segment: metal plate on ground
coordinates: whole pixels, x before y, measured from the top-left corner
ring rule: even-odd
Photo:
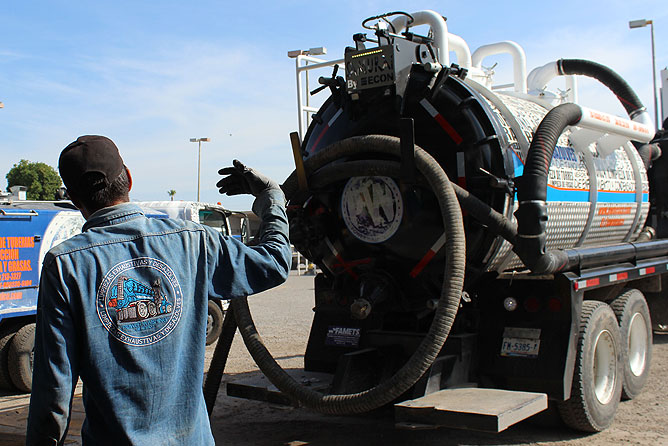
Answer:
[[[229,396],[284,405],[293,405],[291,399],[280,391],[271,383],[267,377],[260,373],[256,375],[229,382],[226,384],[227,395]],[[317,391],[324,392],[330,387],[332,379],[332,374],[309,372],[299,369],[290,369],[285,371],[294,379],[298,382],[309,387],[313,390]]]
[[[468,429],[491,432],[500,432],[512,425],[546,409],[547,405],[547,394],[538,393],[478,388],[458,388],[442,390],[416,399],[403,402],[395,405],[395,419],[398,424],[429,424],[442,427]]]

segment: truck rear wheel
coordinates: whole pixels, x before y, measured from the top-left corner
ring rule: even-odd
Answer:
[[[563,421],[570,427],[577,430],[589,432],[598,432],[610,427],[620,401],[622,382],[622,342],[618,322],[612,309],[604,302],[584,300],[580,317],[580,327],[577,348],[577,354],[570,399],[558,404],[559,412]]]
[[[9,371],[12,382],[18,389],[27,392],[31,392],[32,382],[32,373],[33,367],[35,332],[35,323],[30,323],[20,328],[11,340],[8,354],[9,364]]]
[[[648,306],[642,293],[636,289],[628,289],[610,303],[619,323],[622,341],[622,364],[623,374],[622,399],[633,399],[640,393],[648,378],[652,354],[652,331],[650,315]]]
[[[208,304],[207,326],[206,333],[206,345],[209,345],[215,342],[219,337],[222,330],[222,326],[224,317],[224,312],[219,304],[209,299]]]
[[[15,388],[11,381],[8,364],[9,364],[8,354],[11,341],[16,332],[16,324],[6,323],[0,328],[0,389],[6,389],[11,390]]]

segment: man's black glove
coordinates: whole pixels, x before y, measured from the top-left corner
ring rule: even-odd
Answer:
[[[241,194],[251,194],[257,197],[266,190],[271,189],[280,189],[278,183],[251,168],[246,167],[243,163],[235,159],[233,162],[233,167],[228,167],[218,170],[220,175],[229,175],[222,179],[216,184],[221,194],[226,194],[230,196]]]

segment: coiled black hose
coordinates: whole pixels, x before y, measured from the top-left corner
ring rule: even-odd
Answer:
[[[331,164],[319,169],[317,175],[311,176],[309,184],[314,190],[354,176],[365,176],[384,175],[392,177],[400,177],[402,173],[401,165],[398,161],[377,160],[370,164],[368,161],[355,160],[342,163]],[[494,210],[490,206],[455,183],[451,183],[461,207],[471,216],[487,227],[489,231],[504,238],[514,244],[517,236],[517,229],[515,223],[509,220],[502,214]],[[209,416],[212,412],[236,328],[236,322],[233,316],[233,308],[228,308],[220,337],[212,358],[204,386],[204,394]]]
[[[299,404],[324,413],[335,414],[357,413],[369,411],[389,403],[412,387],[429,368],[439,353],[449,333],[457,313],[463,286],[465,266],[465,238],[460,208],[449,179],[438,163],[425,150],[415,147],[415,166],[422,174],[437,197],[446,233],[445,253],[446,257],[444,276],[440,299],[430,329],[408,362],[390,378],[375,387],[359,393],[347,395],[325,395],[307,388],[293,380],[276,362],[264,345],[254,325],[246,299],[233,299],[231,303],[242,336],[249,351],[261,370],[278,389],[295,399]],[[393,137],[377,135],[366,135],[340,141],[308,158],[304,164],[307,175],[317,177],[317,170],[338,160],[365,153],[388,154],[400,159],[400,140]],[[298,189],[296,177],[294,172],[282,185],[287,198],[294,197]],[[377,162],[367,161],[368,167]]]

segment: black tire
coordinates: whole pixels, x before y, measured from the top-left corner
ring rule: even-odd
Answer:
[[[622,342],[622,362],[623,374],[622,399],[633,399],[641,392],[649,376],[652,353],[652,324],[647,303],[642,293],[636,289],[627,289],[610,303],[619,323]]]
[[[210,345],[218,339],[222,330],[224,315],[224,311],[218,303],[212,300],[208,300],[208,307],[207,328],[206,333],[206,345]]]
[[[8,354],[11,341],[16,332],[17,326],[9,322],[5,322],[0,329],[0,389],[11,390],[15,389],[10,377],[8,364],[9,364]]]
[[[14,385],[20,390],[26,392],[30,392],[32,385],[33,355],[35,336],[35,323],[30,323],[20,328],[10,342],[9,354],[8,356],[10,377]]]
[[[610,426],[613,420],[620,401],[623,376],[622,361],[622,343],[618,323],[613,311],[606,303],[597,301],[584,301],[580,318],[580,326],[577,347],[577,354],[570,399],[558,404],[559,413],[565,424],[574,429],[587,432],[599,432]]]

